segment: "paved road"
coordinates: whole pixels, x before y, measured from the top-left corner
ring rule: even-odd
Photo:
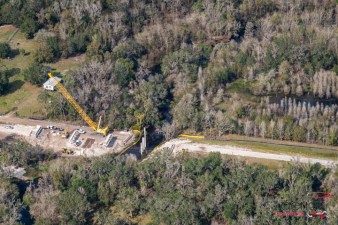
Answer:
[[[297,160],[304,163],[319,163],[325,166],[330,167],[338,163],[338,161],[329,160],[318,158],[311,158],[300,156],[295,156],[283,154],[275,154],[269,153],[259,152],[249,149],[225,145],[214,145],[199,143],[195,143],[186,139],[178,138],[169,141],[165,143],[157,149],[162,149],[166,147],[170,147],[174,146],[174,151],[180,151],[184,149],[190,152],[220,152],[221,154],[225,154],[229,155],[249,157],[275,160],[286,161]]]

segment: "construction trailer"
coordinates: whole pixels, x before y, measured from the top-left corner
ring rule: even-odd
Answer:
[[[114,137],[112,134],[109,134],[106,138],[104,143],[106,147],[109,147]]]
[[[69,141],[71,144],[75,144],[78,139],[79,139],[80,135],[81,134],[77,131],[79,130],[75,130],[72,134],[69,139]]]

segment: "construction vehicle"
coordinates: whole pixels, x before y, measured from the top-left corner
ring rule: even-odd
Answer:
[[[104,128],[100,128],[101,124],[101,116],[98,124],[91,119],[82,108],[74,99],[71,95],[63,86],[52,74],[53,73],[48,73],[48,76],[55,82],[56,86],[58,89],[62,94],[75,109],[81,116],[92,129],[98,133],[102,134],[105,136],[107,135],[108,131],[108,126],[107,126]]]
[[[65,154],[72,155],[74,154],[74,151],[66,148],[62,148],[61,152]]]

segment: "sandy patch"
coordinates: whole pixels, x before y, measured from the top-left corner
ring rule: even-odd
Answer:
[[[14,30],[13,31],[17,28],[15,26],[11,25],[4,25],[0,26],[0,32],[5,32],[10,31]]]

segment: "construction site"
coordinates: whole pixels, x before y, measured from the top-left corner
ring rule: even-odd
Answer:
[[[109,133],[106,137],[93,131],[89,127],[79,126],[62,123],[54,123],[49,121],[39,120],[22,119],[9,116],[0,116],[0,133],[1,137],[13,135],[20,136],[33,145],[39,145],[44,148],[53,150],[65,154],[63,155],[92,156],[98,156],[109,153],[113,153],[117,154],[120,153],[134,142],[136,136],[133,131],[116,131]]]
[[[10,114],[4,116],[0,116],[0,138],[12,135],[20,136],[33,145],[38,145],[44,148],[53,150],[62,154],[69,156],[84,156],[89,157],[94,156],[98,156],[109,153],[120,154],[138,142],[141,137],[141,132],[137,130],[121,131],[109,131],[107,126],[101,128],[101,117],[98,123],[94,122],[61,84],[59,79],[57,79],[49,72],[49,87],[56,86],[58,89],[79,114],[88,126],[81,126],[68,123],[57,123],[50,121],[42,120],[22,119],[15,117]],[[145,147],[145,141],[140,145]]]

